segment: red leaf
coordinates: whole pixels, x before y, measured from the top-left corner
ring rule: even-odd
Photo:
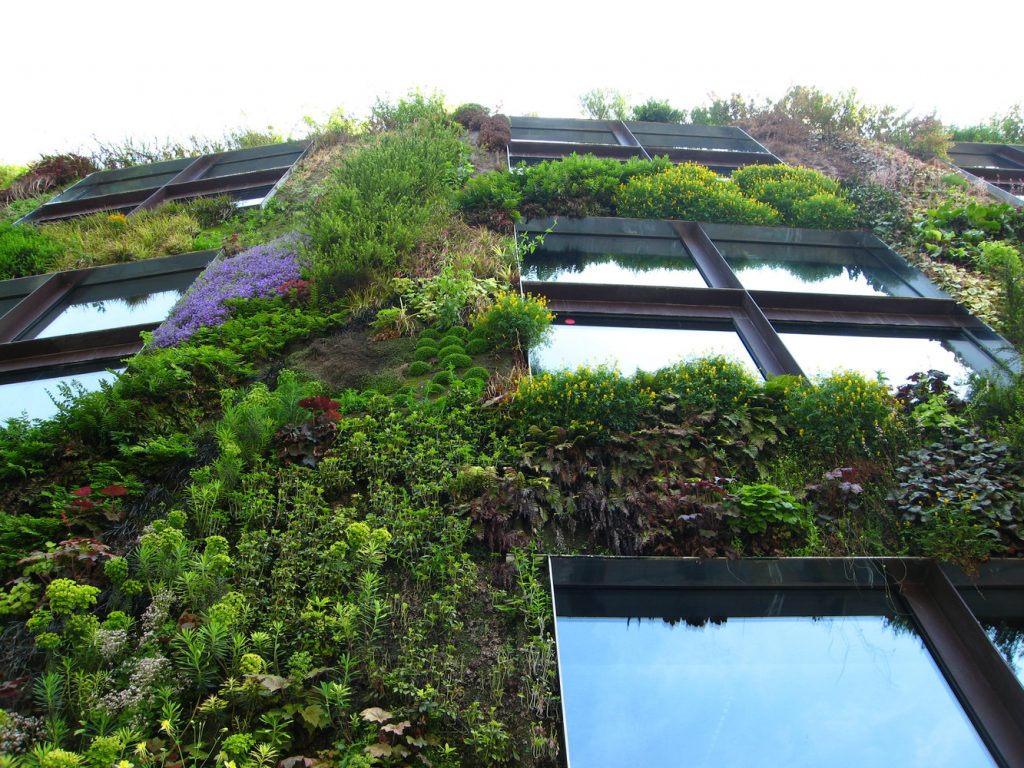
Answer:
[[[128,493],[128,489],[122,485],[114,484],[116,485],[110,485],[100,490],[99,493],[109,497],[118,497],[126,495]]]
[[[93,490],[91,486],[84,486],[72,492],[71,495],[79,497],[83,497],[88,496],[92,494]]]

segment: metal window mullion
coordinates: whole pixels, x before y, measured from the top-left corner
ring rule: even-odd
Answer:
[[[962,701],[969,716],[985,742],[1003,766],[1024,766],[1024,689],[1005,663],[960,595],[934,560],[927,565],[924,580],[901,583],[901,594],[910,608],[947,679]]]
[[[133,215],[139,212],[155,208],[167,200],[169,187],[175,184],[196,180],[227,153],[217,153],[197,157],[170,180],[158,188],[132,210],[128,215]]]
[[[60,272],[54,274],[0,318],[0,344],[6,344],[14,341],[66,299],[71,290],[79,284],[90,270],[77,270],[68,272]]]
[[[643,153],[643,157],[648,160],[652,159],[646,148],[642,145],[629,128],[624,121],[618,120],[608,121],[609,128],[620,144],[638,149]]]

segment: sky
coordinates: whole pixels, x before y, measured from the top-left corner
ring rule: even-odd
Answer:
[[[228,128],[269,126],[301,136],[303,115],[321,118],[338,107],[358,117],[365,116],[377,97],[394,100],[414,88],[444,93],[451,105],[473,100],[508,114],[535,113],[549,117],[579,115],[579,95],[595,87],[619,89],[639,103],[652,96],[686,108],[732,93],[778,98],[791,85],[814,85],[831,93],[854,87],[867,103],[891,103],[920,115],[936,110],[945,121],[968,125],[1024,100],[1024,90],[1009,58],[1000,65],[998,47],[987,53],[983,36],[1022,27],[1024,4],[1018,0],[988,0],[983,19],[963,13],[963,3],[875,0],[839,5],[817,1],[661,3],[555,2],[359,2],[179,0],[168,3],[52,0],[4,3],[0,16],[7,75],[0,133],[0,163],[26,163],[42,153],[91,148],[93,136],[105,141],[223,135]]]

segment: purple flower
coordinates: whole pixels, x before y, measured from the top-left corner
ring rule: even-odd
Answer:
[[[286,235],[267,244],[251,248],[233,257],[215,261],[201,274],[175,306],[167,320],[154,331],[152,345],[156,348],[175,346],[187,340],[202,327],[221,325],[230,317],[230,309],[226,304],[227,300],[241,298],[267,298],[276,296],[278,287],[289,281],[299,279],[304,264],[296,254],[302,239],[295,235]]]

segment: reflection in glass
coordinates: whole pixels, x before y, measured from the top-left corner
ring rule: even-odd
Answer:
[[[966,392],[970,371],[948,347],[946,343],[936,338],[917,338],[831,334],[787,333],[781,332],[780,337],[806,375],[811,376],[831,373],[838,370],[852,370],[872,379],[880,373],[890,385],[896,387],[906,383],[906,378],[916,372],[938,370],[949,374],[951,383],[961,396]]]
[[[708,287],[690,255],[668,257],[660,256],[618,254],[558,253],[538,252],[525,257],[522,267],[522,278],[528,280],[560,282],[683,287]]]
[[[573,767],[660,766],[715,767],[784,766],[788,768],[853,767],[892,765],[926,766],[930,768],[995,765],[923,644],[913,631],[879,616],[839,616],[835,617],[733,618],[701,626],[648,619],[558,617],[557,628],[569,758]]]
[[[79,385],[86,392],[99,390],[103,381],[114,381],[114,374],[106,370],[57,377],[10,383],[0,384],[0,424],[13,417],[26,417],[32,419],[47,419],[57,414],[58,409],[51,396],[60,399],[59,385],[66,384],[77,390]],[[125,369],[121,368],[114,371],[118,373]]]
[[[98,301],[71,304],[34,337],[42,338],[149,323],[159,322],[165,319],[181,295],[181,290],[166,290],[134,297],[109,299]]]
[[[918,294],[891,270],[884,266],[869,252],[865,249],[766,243],[752,245],[740,242],[716,241],[716,245],[736,273],[742,285],[749,290],[763,290],[841,294],[846,295],[883,295],[910,296]]]
[[[722,355],[741,363],[758,376],[757,368],[738,335],[733,331],[675,328],[629,327],[574,324],[576,325],[554,325],[551,344],[531,352],[531,364],[535,369],[552,371],[604,364],[615,366],[626,376],[639,371],[654,371],[687,358]]]
[[[982,626],[989,638],[1006,661],[1020,682],[1024,685],[1024,621],[981,621]]]

